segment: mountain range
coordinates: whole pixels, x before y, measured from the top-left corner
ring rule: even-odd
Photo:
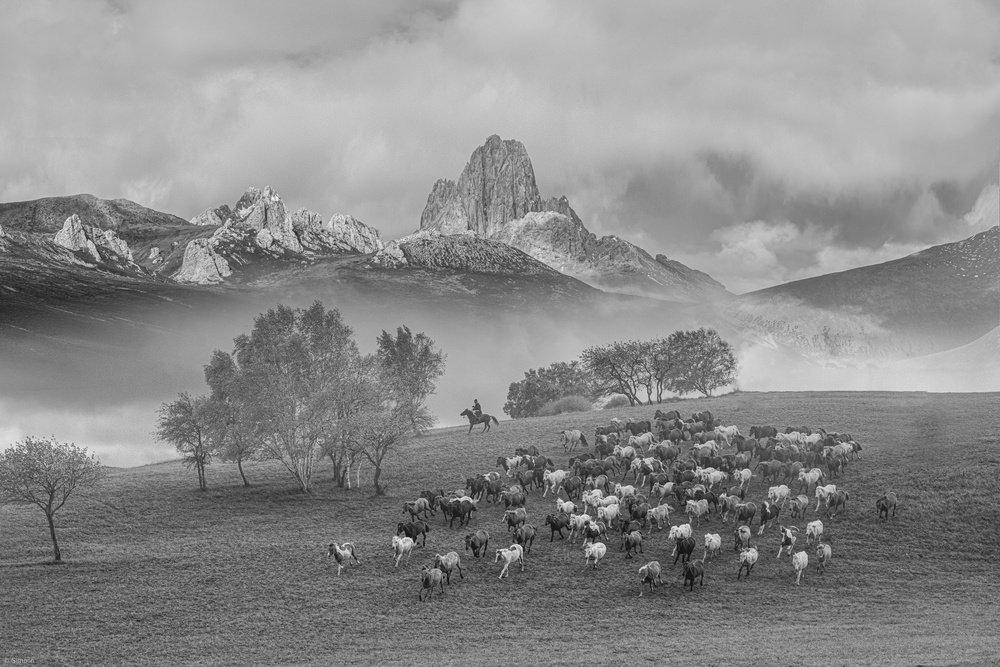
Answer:
[[[890,262],[812,278],[736,296],[709,275],[661,255],[654,256],[624,238],[591,234],[565,196],[543,197],[537,186],[532,163],[522,143],[493,136],[475,150],[456,181],[441,179],[433,184],[415,232],[387,243],[376,229],[339,212],[326,218],[303,207],[290,213],[274,189],[248,188],[233,205],[217,204],[188,220],[122,199],[105,200],[86,194],[0,204],[0,307],[4,336],[20,340],[45,339],[98,346],[109,329],[162,327],[170,313],[237,308],[259,298],[306,297],[320,289],[357,304],[465,304],[481,311],[531,309],[543,312],[600,308],[601,312],[685,313],[685,321],[724,326],[750,344],[779,348],[819,361],[908,357],[934,353],[972,343],[1000,325],[1000,244],[996,185],[987,189],[967,218],[971,229],[983,230],[960,242],[941,245]]]

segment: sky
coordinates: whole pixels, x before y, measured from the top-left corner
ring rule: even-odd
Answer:
[[[248,186],[275,187],[291,210],[304,206],[325,216],[348,212],[393,239],[415,230],[434,181],[458,177],[473,150],[493,134],[525,143],[543,197],[566,195],[591,232],[618,236],[707,272],[737,294],[791,280],[892,259],[975,231],[964,219],[985,187],[997,183],[1000,160],[1000,4],[993,2],[648,2],[298,1],[13,1],[5,2],[0,22],[0,202],[87,192],[105,198],[123,197],[188,219],[208,207],[234,203]]]

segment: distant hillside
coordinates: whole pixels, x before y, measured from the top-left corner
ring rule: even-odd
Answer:
[[[212,235],[212,229],[191,225],[188,221],[173,215],[144,207],[127,199],[104,200],[89,194],[81,194],[18,202],[0,203],[0,228],[42,235],[52,235],[59,231],[69,217],[76,214],[84,225],[113,230],[129,245],[138,264],[150,271],[168,276],[180,267],[186,246],[190,241]],[[159,249],[151,258],[152,248]]]
[[[815,356],[916,356],[964,345],[995,328],[1000,320],[1000,228],[994,227],[962,241],[936,246],[897,260],[780,285],[741,296],[735,302],[735,317],[759,337],[768,338]]]
[[[138,340],[160,330],[178,317],[186,317],[195,312],[225,313],[236,301],[236,294],[222,289],[185,286],[145,273],[123,270],[105,263],[92,264],[82,261],[69,250],[21,232],[9,232],[0,245],[0,350],[30,349],[37,351],[52,346],[92,351],[101,349],[112,351],[124,339]]]
[[[663,255],[654,258],[644,250],[616,236],[597,237],[586,229],[578,218],[551,211],[529,213],[522,218],[508,223],[491,237],[527,253],[564,274],[575,277],[598,288],[613,292],[687,301],[712,300],[728,295],[723,285],[704,273],[690,268]]]
[[[965,345],[926,356],[889,362],[886,369],[887,373],[898,380],[901,386],[917,387],[929,385],[940,391],[967,392],[1000,392],[1000,325],[979,338]]]

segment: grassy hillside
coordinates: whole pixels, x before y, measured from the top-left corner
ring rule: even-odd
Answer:
[[[383,664],[399,658],[407,664],[556,664],[695,661],[699,664],[989,664],[1000,650],[995,603],[1000,591],[995,562],[1000,536],[994,527],[1000,469],[998,395],[855,393],[742,394],[677,404],[685,413],[709,408],[727,424],[809,424],[850,432],[864,445],[864,461],[851,463],[837,487],[851,491],[848,512],[824,521],[834,560],[822,577],[811,567],[797,587],[787,555],[777,560],[777,528],[754,540],[762,556],[750,580],[737,582],[730,527],[714,517],[695,531],[699,556],[704,532],[723,534],[724,556],[708,564],[704,587],[681,590],[681,565],[672,566],[665,534],[653,531],[638,559],[625,560],[615,537],[600,568],[585,570],[581,548],[540,532],[523,571],[498,581],[499,564],[474,558],[462,548],[465,529],[449,529],[435,516],[426,548],[394,570],[389,543],[404,502],[426,488],[459,489],[468,475],[493,470],[496,457],[529,443],[566,465],[557,432],[572,425],[588,432],[612,416],[608,411],[501,423],[488,434],[445,428],[418,439],[392,464],[390,497],[374,497],[368,484],[353,492],[335,488],[323,472],[314,495],[294,494],[290,478],[272,463],[250,466],[251,489],[240,488],[234,467],[215,463],[209,471],[210,492],[198,493],[193,471],[172,463],[115,471],[100,492],[72,500],[58,520],[65,565],[45,565],[51,554],[43,514],[36,509],[0,507],[0,578],[5,658],[33,658],[35,663],[268,664]],[[417,603],[419,566],[449,549],[459,551],[467,573],[426,604]],[[325,549],[330,541],[354,541],[363,564],[337,576]],[[489,529],[497,547],[510,544],[497,507],[482,503],[471,527]],[[651,559],[661,560],[667,585],[639,599],[636,571]],[[900,515],[888,522],[877,521],[873,502],[888,486],[900,493]],[[540,529],[555,502],[532,490],[528,505],[529,521]],[[653,407],[614,411],[622,417],[651,417]],[[759,503],[767,492],[755,478],[749,498]]]

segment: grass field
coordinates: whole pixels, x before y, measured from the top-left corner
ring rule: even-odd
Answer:
[[[252,488],[241,488],[235,467],[216,463],[208,469],[209,493],[198,493],[194,472],[175,462],[114,471],[100,492],[72,500],[57,520],[65,565],[47,565],[51,550],[43,514],[36,508],[0,506],[0,659],[31,659],[36,664],[383,664],[399,659],[404,664],[759,664],[892,665],[997,664],[1000,659],[1000,574],[995,510],[1000,504],[1000,397],[996,394],[745,393],[668,405],[687,413],[708,408],[727,424],[815,425],[851,433],[864,445],[864,461],[851,463],[837,486],[850,491],[849,511],[824,522],[834,557],[824,576],[815,572],[814,548],[802,585],[796,587],[788,556],[777,559],[777,528],[754,540],[762,554],[750,580],[737,582],[730,527],[714,517],[695,531],[699,557],[704,532],[723,534],[723,556],[707,565],[704,587],[681,590],[681,565],[671,566],[665,533],[652,532],[642,557],[626,561],[614,537],[599,569],[585,569],[581,548],[540,530],[555,502],[532,490],[528,504],[529,521],[540,529],[525,570],[498,581],[499,565],[464,552],[465,529],[449,529],[435,516],[426,549],[393,569],[390,542],[403,505],[425,488],[456,489],[472,474],[493,470],[496,457],[532,443],[562,466],[566,464],[557,432],[572,426],[589,433],[612,416],[651,418],[654,407],[592,412],[502,423],[486,435],[457,428],[437,430],[415,440],[389,469],[389,497],[373,497],[370,485],[354,491],[339,490],[322,471],[314,495],[298,495],[288,474],[272,463],[249,466]],[[426,604],[417,602],[420,565],[449,550],[459,550],[467,574]],[[481,503],[471,527],[489,530],[497,547],[510,544],[498,507]],[[362,563],[338,576],[325,548],[330,541],[356,543]],[[661,560],[667,585],[639,599],[637,568],[650,559]],[[873,502],[889,486],[899,492],[900,508],[896,520],[878,522]],[[767,490],[754,478],[749,499],[761,502]]]

